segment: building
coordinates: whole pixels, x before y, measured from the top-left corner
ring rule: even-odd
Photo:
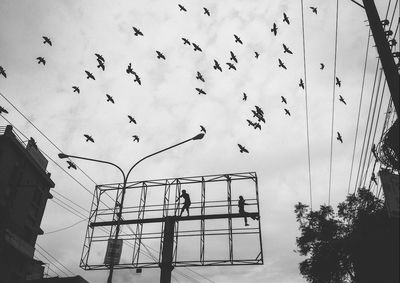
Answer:
[[[43,234],[40,225],[48,198],[52,198],[50,191],[55,185],[46,169],[48,162],[39,150],[33,138],[28,141],[26,145],[13,130],[12,126],[8,126],[0,128],[0,283],[7,283],[11,282],[16,283],[25,282],[26,278],[31,274],[33,269],[35,274],[43,274],[43,263],[34,259],[33,258],[37,236]]]
[[[76,276],[74,277],[69,277],[61,278],[57,277],[49,278],[45,278],[36,280],[28,281],[26,282],[33,283],[89,283],[85,279],[80,276]]]

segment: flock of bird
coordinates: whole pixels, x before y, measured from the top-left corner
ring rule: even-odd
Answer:
[[[246,119],[248,126],[261,130],[261,122],[265,124],[266,122],[262,108],[256,104],[254,109],[251,110],[252,116],[250,119]],[[231,50],[229,60],[226,64],[228,69],[236,72],[239,61],[236,54]],[[132,63],[128,63],[126,73],[133,76],[134,80],[138,85],[142,85],[142,81],[137,72],[133,70]],[[103,71],[107,68],[105,58],[100,54],[94,53],[97,63],[97,67]],[[190,41],[189,39],[182,37],[183,45],[192,46],[195,52],[203,52],[202,48],[196,43]],[[139,37],[144,37],[143,31],[136,27],[132,27],[134,36]],[[222,65],[214,58],[213,70],[223,72]],[[283,54],[293,55],[295,53],[283,42]],[[84,69],[87,80],[96,80],[94,73]],[[166,55],[156,49],[156,58],[160,60],[167,60]],[[234,42],[243,46],[243,41],[237,34],[233,34]],[[43,44],[51,46],[54,45],[49,37],[43,36]],[[278,57],[278,67],[287,70],[287,67],[282,59]],[[204,76],[197,70],[196,79],[204,83],[206,82]],[[273,23],[271,31],[275,37],[278,33],[278,25]],[[94,138],[88,134],[84,134],[85,141],[93,143],[95,142]],[[283,12],[283,22],[290,26],[290,20],[287,14]],[[44,57],[37,57],[36,59],[38,64],[46,65],[46,61]],[[196,87],[195,89],[200,96],[208,94],[200,87]],[[245,146],[238,144],[240,153],[249,153]],[[80,94],[80,87],[73,84],[72,89],[73,93]],[[114,98],[110,95],[106,93],[106,101],[115,104]],[[6,72],[4,68],[0,65],[0,75],[7,79]],[[129,123],[137,124],[134,116],[127,115]],[[188,11],[182,4],[178,4],[179,11],[184,12]],[[203,7],[204,15],[211,17],[209,9]],[[76,165],[68,160],[68,168],[76,169]],[[299,88],[305,89],[304,81],[300,77]],[[287,99],[281,95],[281,103],[285,104],[285,107],[288,103]],[[342,135],[337,131],[337,140],[343,143]],[[291,116],[291,112],[287,108],[283,108],[285,115]],[[336,76],[336,86],[341,87],[341,80]],[[138,142],[140,140],[138,135],[132,135],[133,141]],[[0,106],[0,113],[9,113],[4,107]],[[312,13],[317,14],[318,12],[316,7],[310,7]],[[254,57],[258,60],[260,53],[254,50]],[[339,101],[346,105],[344,98],[339,94]],[[200,124],[200,131],[206,133],[206,128]],[[320,70],[324,70],[325,64],[320,62]],[[243,101],[247,101],[247,94],[243,93]]]

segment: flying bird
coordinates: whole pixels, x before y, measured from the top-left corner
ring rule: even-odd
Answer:
[[[97,68],[101,68],[104,72],[105,68],[104,61],[102,61],[98,59],[97,60],[98,63]]]
[[[230,52],[230,56],[231,54],[230,60],[232,60],[236,63],[238,63],[237,57],[235,55],[231,50]]]
[[[243,152],[248,153],[250,152],[245,148],[245,147],[240,144],[238,144],[238,145],[240,152],[241,153],[245,153]]]
[[[131,62],[130,64],[129,62],[127,69],[126,68],[126,73],[131,74],[135,73],[134,72],[132,68]]]
[[[195,88],[198,92],[199,96],[201,94],[206,95],[206,93],[203,89],[199,88]]]
[[[46,62],[44,58],[42,57],[37,57],[36,59],[38,60],[38,64],[42,63],[44,66],[46,63]]]
[[[95,80],[95,78],[91,72],[90,74],[90,72],[85,70],[86,76],[87,74],[87,79],[90,79]]]
[[[261,107],[260,107],[256,105],[255,106],[257,113],[262,114],[260,115],[264,115],[264,113]]]
[[[72,168],[76,170],[77,170],[77,169],[76,165],[72,162],[68,160],[67,162],[68,164],[68,169]]]
[[[93,140],[92,136],[85,134],[84,135],[85,139],[86,137],[86,142],[90,141],[90,142],[94,143],[94,138]]]
[[[342,143],[343,143],[343,140],[341,135],[338,131],[337,133],[337,138],[336,139]]]
[[[258,123],[254,123],[254,126],[253,124],[254,129],[255,129],[259,128],[257,129],[261,130],[261,125]]]
[[[186,8],[182,5],[180,4],[178,4],[178,5],[180,9],[180,11],[182,11],[187,12]]]
[[[136,120],[130,115],[128,115],[129,121],[129,123],[133,123],[136,124]]]
[[[186,44],[189,45],[191,44],[189,40],[185,38],[182,38],[182,39],[184,43],[185,46]]]
[[[79,95],[80,91],[80,90],[78,86],[72,86],[73,90],[73,92],[77,92]]]
[[[50,39],[48,38],[50,37],[44,36],[41,37],[44,39],[44,42],[42,43],[46,44],[46,43],[50,45],[51,47],[52,45],[52,43]]]
[[[303,90],[305,87],[304,88],[304,83],[301,77],[300,79],[299,88],[300,86]]]
[[[135,27],[132,27],[134,31],[134,35],[136,36],[140,36],[138,35],[143,36],[143,33],[140,31],[141,30]]]
[[[134,82],[137,82],[140,86],[141,84],[141,80],[137,73],[135,72],[133,72],[133,74],[135,77]]]
[[[339,101],[340,101],[346,105],[346,103],[344,99],[340,94],[339,97]]]
[[[9,113],[4,107],[0,106],[0,114],[3,113],[9,114],[7,113]]]
[[[204,7],[203,6],[204,13],[205,15],[210,16],[210,13],[208,9]]]
[[[325,68],[325,64],[324,63],[320,63],[320,70],[323,70]]]
[[[243,44],[243,43],[240,38],[241,37],[239,37],[235,34],[234,33],[235,42],[237,42],[241,44]]]
[[[98,61],[102,61],[104,64],[105,60],[104,57],[101,55],[97,53],[95,53],[95,57],[96,56]]]
[[[157,55],[158,60],[159,59],[163,59],[166,60],[165,56],[164,55],[164,54],[159,51],[156,51]]]
[[[277,67],[280,67],[286,70],[287,69],[283,62],[282,63],[281,59],[278,58],[279,66]]]
[[[5,70],[1,65],[0,67],[0,74],[4,76],[4,78],[8,78],[7,77]]]
[[[286,98],[283,96],[281,96],[281,100],[282,98],[281,102],[287,104]]]
[[[271,32],[273,32],[275,36],[277,35],[277,31],[278,29],[276,23],[273,23],[273,29],[272,27]]]
[[[246,121],[248,122],[248,126],[253,126],[253,128],[255,123],[248,119]]]
[[[202,82],[206,82],[205,81],[201,73],[199,72],[197,72],[197,74],[196,79],[201,80]]]
[[[206,133],[206,130],[204,126],[200,125],[200,129],[202,129],[199,131]]]
[[[258,122],[263,122],[265,124],[266,123],[265,118],[261,115],[259,115],[257,116]]]
[[[214,64],[213,68],[216,70],[220,70],[218,71],[222,72],[222,69],[219,64],[217,60],[214,60]]]
[[[284,111],[285,111],[285,115],[287,115],[291,116],[291,114],[289,110],[285,108]]]
[[[110,102],[114,104],[115,103],[113,99],[113,97],[108,94],[106,94],[107,100],[107,102]]]
[[[336,79],[336,85],[338,85],[338,87],[341,87],[341,81],[337,76]]]
[[[255,58],[257,58],[257,60],[260,54],[256,51],[254,52],[255,54]]]
[[[310,9],[311,9],[313,13],[317,14],[317,7],[310,7]]]
[[[131,136],[133,137],[133,141],[139,142],[139,137],[136,135]]]
[[[283,18],[284,16],[283,21],[283,22],[287,22],[285,23],[290,24],[289,18],[287,17],[286,13],[283,13]]]
[[[293,53],[285,44],[284,45],[283,43],[284,53],[294,54]]]
[[[197,44],[193,43],[192,44],[194,48],[194,51],[198,51],[202,52],[202,50]]]
[[[225,63],[227,64],[229,68],[228,67],[229,70],[232,69],[236,70],[236,68],[232,63],[228,62],[229,63]]]
[[[247,100],[247,94],[245,93],[243,93],[243,97],[242,100],[245,101]]]

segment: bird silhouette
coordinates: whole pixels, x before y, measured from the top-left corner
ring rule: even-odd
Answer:
[[[231,63],[229,62],[225,64],[229,65],[228,66],[228,70],[232,69],[235,70],[236,70],[236,67]]]
[[[202,50],[197,44],[193,43],[192,44],[194,48],[194,51],[198,51],[202,52]]]
[[[0,114],[4,113],[8,114],[9,113],[4,107],[0,106]]]
[[[247,94],[245,93],[243,93],[243,97],[242,100],[245,101],[247,100]]]
[[[281,96],[281,102],[287,104],[286,98],[283,96]]]
[[[130,64],[129,62],[127,69],[126,68],[126,73],[131,74],[135,73],[134,72],[132,68],[131,62]]]
[[[337,138],[336,139],[342,143],[343,143],[343,140],[341,135],[338,131],[337,133]]]
[[[254,123],[253,128],[254,126],[254,130],[255,129],[259,128],[257,129],[261,130],[261,124],[257,123]]]
[[[238,144],[238,146],[241,154],[242,153],[249,153],[249,152],[245,147],[240,144]]]
[[[44,58],[45,57],[37,57],[36,59],[38,60],[38,64],[41,64],[41,62],[44,66],[46,63],[46,62]]]
[[[102,61],[104,64],[105,60],[104,57],[100,54],[96,53],[95,52],[95,56],[96,56],[98,61]]]
[[[320,63],[320,70],[323,70],[325,68],[325,64],[324,63]]]
[[[289,110],[285,108],[284,111],[285,111],[285,115],[287,115],[291,116],[291,114]]]
[[[283,18],[284,16],[283,21],[283,22],[287,22],[285,23],[290,24],[289,18],[287,17],[286,13],[283,13]]]
[[[136,124],[136,120],[130,115],[128,115],[129,121],[129,123],[133,123]]]
[[[113,97],[108,94],[106,94],[107,100],[107,102],[110,102],[114,104],[115,103],[113,99]]]
[[[161,51],[156,51],[157,55],[158,60],[159,59],[163,59],[166,60],[166,58],[163,53],[159,52]]]
[[[86,142],[90,142],[89,141],[93,143],[94,143],[94,138],[93,140],[92,136],[85,134],[84,135],[85,139],[86,137]]]
[[[248,119],[245,120],[248,122],[248,126],[253,126],[253,128],[255,123]]]
[[[260,107],[256,105],[255,106],[257,113],[262,114],[260,115],[264,115],[264,113],[261,107]]]
[[[341,87],[341,81],[337,76],[336,78],[336,85],[339,87]]]
[[[264,117],[263,116],[263,115],[258,114],[257,116],[258,122],[263,122],[265,125],[266,122]]]
[[[218,71],[222,72],[222,69],[219,64],[217,60],[214,60],[214,64],[213,68],[216,70],[220,70]]]
[[[187,12],[186,8],[182,5],[180,4],[178,4],[178,5],[180,9],[180,11],[182,11]]]
[[[299,88],[300,86],[303,90],[305,88],[304,83],[301,77],[300,79]]]
[[[234,33],[235,42],[242,44],[243,44],[242,39],[241,41],[240,37],[235,34]]]
[[[277,67],[280,67],[286,70],[287,68],[281,60],[282,59],[278,58],[279,66]]]
[[[310,8],[314,14],[317,14],[317,7],[310,7]]]
[[[104,71],[105,70],[105,66],[104,61],[102,61],[98,59],[97,60],[98,63],[97,68],[100,68]]]
[[[199,88],[195,88],[198,92],[199,96],[201,94],[206,95],[206,93],[203,89]]]
[[[184,45],[190,45],[191,44],[189,40],[185,38],[182,38],[182,39],[184,43]]]
[[[271,32],[273,32],[276,37],[277,33],[278,28],[276,24],[277,23],[273,23],[273,29],[272,27]]]
[[[90,72],[85,70],[86,76],[87,74],[87,79],[90,79],[95,80],[95,78],[91,72],[90,74]]]
[[[138,144],[139,140],[139,137],[136,135],[131,136],[133,137],[133,141],[136,141]]]
[[[51,47],[52,45],[52,43],[49,37],[45,36],[42,36],[43,40],[44,39],[43,43],[46,44],[46,43],[50,45]]]
[[[204,7],[203,6],[204,13],[205,15],[210,16],[210,13],[208,9]]]
[[[206,82],[205,81],[202,75],[198,70],[197,73],[196,79],[201,80],[202,82]]]
[[[0,67],[0,74],[3,75],[4,78],[8,78],[7,77],[5,70],[1,65]]]
[[[134,35],[136,36],[140,36],[138,35],[143,36],[143,33],[140,31],[141,30],[135,27],[132,27],[134,31]]]
[[[200,131],[206,133],[206,130],[204,126],[200,125]]]
[[[72,162],[68,160],[67,162],[68,164],[68,169],[72,168],[76,170],[77,170],[77,169],[76,165]]]
[[[77,92],[79,95],[80,91],[80,90],[78,86],[72,86],[73,90],[73,92]]]
[[[232,60],[236,63],[238,63],[238,61],[236,56],[231,50],[230,52],[230,60]]]
[[[260,54],[256,51],[254,52],[255,54],[255,58],[258,59]]]
[[[258,117],[256,118],[262,117],[263,114],[256,112],[258,111],[252,110],[250,111],[253,113],[253,117]]]
[[[340,94],[339,97],[339,101],[340,101],[346,105],[346,103],[344,99]]]
[[[285,44],[284,45],[283,43],[284,53],[294,54],[293,53]]]
[[[141,80],[137,73],[135,72],[133,72],[133,74],[135,77],[134,82],[137,82],[140,86],[141,84]]]

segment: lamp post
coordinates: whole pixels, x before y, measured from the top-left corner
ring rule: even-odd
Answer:
[[[63,153],[58,154],[59,158],[62,159],[69,158],[73,158],[102,163],[111,165],[117,168],[121,172],[123,179],[123,185],[122,189],[121,200],[119,210],[117,213],[117,220],[115,236],[115,242],[118,238],[120,229],[120,224],[122,217],[122,212],[124,200],[128,178],[133,169],[140,163],[146,159],[153,156],[188,142],[194,140],[199,140],[204,137],[204,133],[201,133],[191,138],[171,146],[163,149],[151,154],[144,157],[135,163],[129,170],[127,174],[117,165],[111,162],[107,161],[78,156],[65,154]],[[113,272],[114,270],[114,265],[113,254],[111,254],[110,270],[108,278],[106,283],[112,283]]]

